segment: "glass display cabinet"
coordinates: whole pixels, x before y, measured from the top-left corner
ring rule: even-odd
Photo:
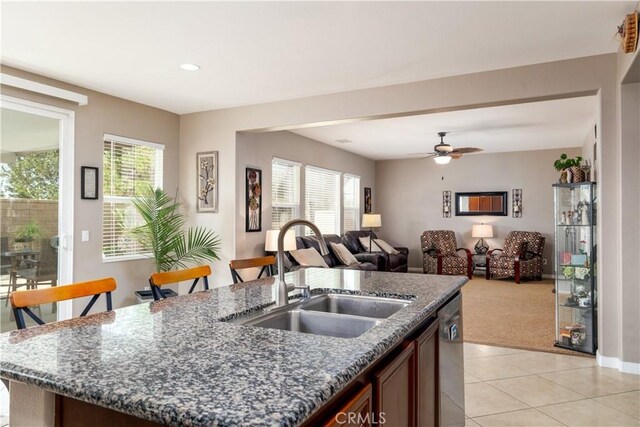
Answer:
[[[596,215],[597,207],[596,184],[591,182],[566,184],[554,184],[555,240],[556,257],[555,262],[556,322],[556,346],[586,353],[595,354],[597,347],[597,250]]]

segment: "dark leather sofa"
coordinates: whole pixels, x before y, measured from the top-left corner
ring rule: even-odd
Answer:
[[[395,249],[401,253],[397,254],[388,254],[384,252],[374,252],[370,253],[366,251],[359,241],[359,237],[364,237],[369,238],[371,232],[365,230],[347,231],[342,239],[343,244],[358,258],[364,254],[374,255],[372,254],[381,254],[385,259],[385,268],[379,271],[402,272],[408,272],[408,248],[404,247],[395,247]],[[377,238],[376,234],[373,232],[373,239]]]
[[[325,234],[323,237],[329,250],[329,255],[322,256],[330,268],[347,269],[356,269],[374,271],[384,271],[386,260],[382,253],[372,253],[354,254],[355,258],[359,261],[360,265],[348,266],[342,264],[333,251],[330,242],[337,243],[343,243],[339,235],[332,234]],[[319,243],[315,236],[297,236],[296,241],[297,249],[313,248],[320,252]],[[287,253],[287,257],[291,264],[291,271],[300,268],[299,264],[295,260],[291,255]]]

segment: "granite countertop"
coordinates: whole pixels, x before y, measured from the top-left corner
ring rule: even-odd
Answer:
[[[0,376],[40,387],[53,392],[164,424],[201,426],[220,425],[297,425],[306,418],[460,289],[468,279],[461,277],[329,269],[307,269],[287,274],[287,283],[310,284],[313,294],[333,292],[400,297],[414,301],[358,338],[338,338],[247,326],[226,322],[239,314],[259,310],[273,303],[277,292],[276,279],[268,278],[172,298],[0,335]]]

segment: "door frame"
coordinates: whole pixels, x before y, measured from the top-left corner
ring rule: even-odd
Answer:
[[[75,132],[75,111],[4,95],[0,95],[0,107],[59,120],[59,140],[60,146],[59,179],[58,222],[59,247],[58,254],[58,285],[73,283],[73,241],[74,225],[73,216],[74,212],[75,178],[74,166]],[[58,320],[68,319],[72,317],[72,300],[58,302],[57,316]]]

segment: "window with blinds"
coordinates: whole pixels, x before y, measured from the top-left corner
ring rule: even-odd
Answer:
[[[137,243],[131,236],[128,230],[141,224],[142,221],[132,203],[132,198],[145,193],[150,187],[155,188],[162,187],[163,169],[163,145],[113,135],[105,134],[103,149],[103,170],[104,176],[103,183],[103,260],[110,261],[139,258],[148,251]]]
[[[272,159],[272,214],[271,229],[281,229],[284,224],[293,219],[300,217],[300,164],[298,163],[276,158]]]
[[[358,230],[360,222],[360,177],[354,175],[344,174],[343,179],[343,231]]]
[[[340,173],[335,171],[309,166],[305,166],[305,218],[315,223],[323,234],[340,234]],[[311,230],[305,228],[306,234],[312,234]]]

